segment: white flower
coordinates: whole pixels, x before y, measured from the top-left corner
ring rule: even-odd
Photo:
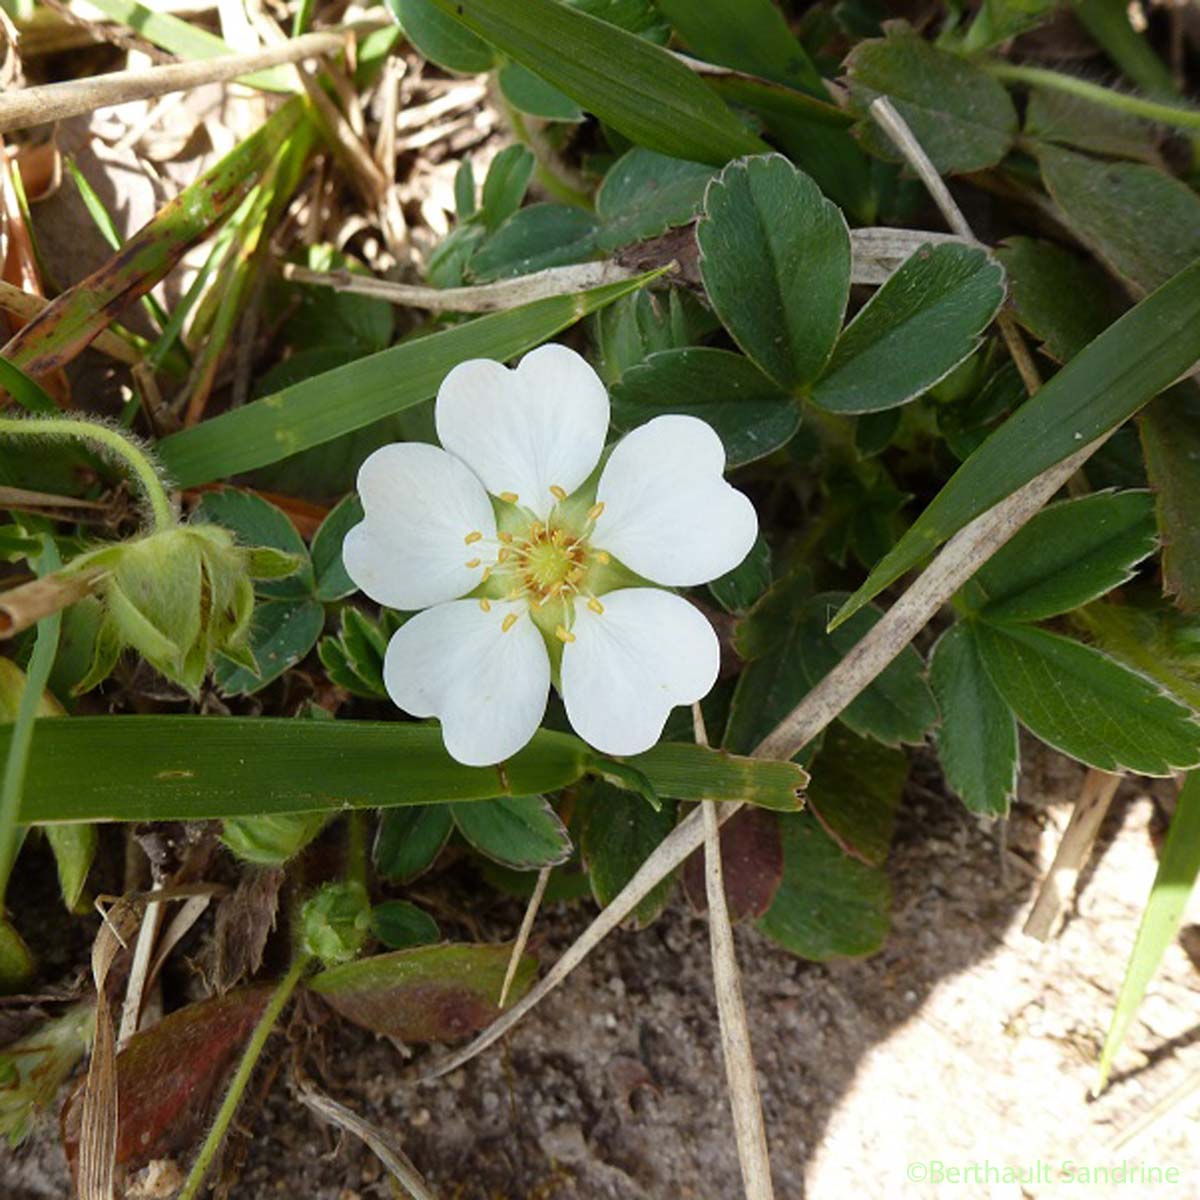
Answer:
[[[565,347],[549,343],[526,355],[514,371],[488,359],[464,362],[447,374],[436,399],[436,429],[444,449],[421,443],[390,444],[367,457],[357,479],[366,519],[347,534],[342,555],[350,577],[373,600],[399,610],[420,610],[393,635],[384,662],[384,681],[394,703],[415,717],[440,717],[447,751],[460,762],[479,766],[502,761],[527,744],[542,721],[552,680],[561,693],[571,725],[587,743],[608,754],[633,755],[656,744],[672,706],[698,701],[718,677],[719,645],[711,625],[693,605],[660,587],[692,586],[712,580],[739,564],[755,541],[758,520],[748,499],[725,482],[723,445],[708,424],[689,416],[659,416],[622,438],[599,469],[609,422],[609,401],[602,382],[582,357]]]

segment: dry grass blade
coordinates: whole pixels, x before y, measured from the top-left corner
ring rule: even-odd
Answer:
[[[706,800],[701,804],[704,820],[705,877],[708,906],[712,968],[730,1104],[746,1200],[773,1200],[770,1160],[748,1022],[724,884],[718,804]],[[692,705],[696,743],[709,744],[700,704]]]
[[[283,277],[291,281],[322,286],[384,300],[394,304],[436,311],[483,313],[507,310],[546,298],[566,295],[634,278],[640,273],[613,262],[596,262],[572,266],[549,268],[513,279],[485,285],[443,289],[398,283],[353,273],[344,269],[324,273],[287,262],[280,267]]]
[[[41,314],[52,302],[40,296],[33,295],[14,285],[0,281],[0,308],[24,321],[31,321]],[[95,348],[109,357],[132,366],[141,363],[142,356],[138,349],[111,331],[103,331],[96,338],[93,344]]]
[[[56,573],[37,579],[0,593],[0,638],[11,637],[31,627],[43,618],[63,609],[94,592],[105,575],[99,571],[68,573]]]
[[[117,900],[107,912],[102,912],[103,920],[93,945],[92,968],[97,997],[94,1043],[84,1092],[78,1158],[78,1200],[115,1200],[115,1160],[119,1118],[117,1097],[116,1050],[106,984],[112,965],[139,927],[146,904],[145,895],[131,895]]]
[[[1123,777],[1091,767],[1087,774],[1051,866],[1040,888],[1034,905],[1022,929],[1025,934],[1040,941],[1048,940],[1067,899],[1072,895],[1081,870],[1089,857],[1101,825]]]
[[[535,919],[545,893],[553,867],[540,868],[534,889],[526,908],[508,963],[498,1002],[498,1008],[503,1009],[530,936]]]
[[[90,112],[96,108],[155,97],[212,83],[234,80],[266,68],[337,52],[344,44],[346,34],[332,31],[304,35],[283,45],[251,53],[229,55],[193,62],[117,72],[88,79],[72,80],[7,92],[0,97],[0,133],[48,123]]]
[[[302,1103],[318,1116],[362,1140],[376,1155],[401,1187],[405,1189],[412,1200],[436,1200],[435,1196],[410,1160],[378,1130],[349,1109],[305,1083],[298,1091],[298,1097]]]
[[[1099,439],[1036,478],[963,528],[944,548],[895,605],[754,751],[754,757],[789,760],[844,710],[909,643],[976,570],[1027,522],[1101,444]],[[426,1078],[437,1078],[463,1065],[500,1038],[571,974],[590,952],[631,914],[642,900],[704,842],[703,814],[697,810],[680,823],[644,862],[629,882],[528,993],[466,1047],[441,1061]],[[740,804],[728,804],[719,815],[722,822],[739,810]]]

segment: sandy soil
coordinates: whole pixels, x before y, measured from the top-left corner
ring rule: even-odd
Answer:
[[[911,786],[892,862],[895,932],[883,951],[867,960],[817,965],[792,960],[750,928],[738,931],[778,1197],[990,1200],[1200,1196],[1200,1114],[1175,1113],[1125,1150],[1109,1149],[1115,1137],[1200,1065],[1200,976],[1180,945],[1173,946],[1103,1098],[1088,1102],[1094,1064],[1154,870],[1161,813],[1137,780],[1123,786],[1063,932],[1045,948],[1019,931],[1032,897],[1035,870],[1018,865],[1048,863],[1082,773],[1079,767],[1038,754],[1007,830],[1008,852],[1002,857],[997,834],[919,783]],[[704,924],[679,902],[647,932],[618,934],[499,1049],[436,1085],[414,1089],[404,1081],[412,1069],[389,1044],[346,1028],[334,1032],[322,1067],[327,1088],[397,1139],[443,1200],[725,1200],[740,1195],[738,1167],[727,1121]],[[394,1195],[371,1154],[319,1124],[278,1086],[255,1120],[243,1174],[231,1195],[245,1200],[282,1196],[337,1200]],[[63,1196],[62,1163],[48,1131],[0,1168],[9,1200]],[[560,951],[587,920],[583,909],[558,908],[542,919],[546,959]],[[487,932],[500,938],[518,911],[507,904],[486,917]],[[1116,1170],[1123,1162],[1135,1182],[1097,1184],[1080,1171]]]

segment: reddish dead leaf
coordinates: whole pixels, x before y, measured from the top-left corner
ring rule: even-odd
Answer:
[[[489,1025],[499,1014],[497,1004],[512,945],[445,944],[404,950],[363,959],[328,970],[314,977],[308,985],[339,1014],[372,1031],[405,1042],[449,1041],[467,1036]],[[536,971],[536,960],[528,954],[522,958],[509,993],[510,1002],[518,999],[531,987]]]
[[[736,920],[760,917],[769,908],[782,878],[784,862],[778,819],[774,813],[758,807],[748,807],[738,812],[721,829],[722,864],[725,888],[731,919]],[[700,913],[707,910],[703,849],[693,853],[684,863],[682,877],[685,891],[694,908]]]
[[[175,1158],[185,1154],[205,1129],[213,1107],[219,1102],[226,1077],[235,1065],[250,1034],[262,1014],[273,989],[266,985],[246,988],[178,1010],[152,1028],[135,1035],[117,1057],[117,1169],[126,1173],[138,1170],[155,1159]],[[78,1089],[68,1099],[61,1114],[63,1143],[73,1174],[77,1169],[83,1089]]]

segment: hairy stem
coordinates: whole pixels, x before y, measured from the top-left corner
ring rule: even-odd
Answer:
[[[301,954],[297,956],[290,969],[277,986],[252,1034],[213,1124],[208,1133],[177,1200],[195,1200],[215,1156],[233,1119],[269,1036],[311,960],[309,956]]]
[[[1200,111],[1180,104],[1156,101],[1110,89],[1067,74],[1043,68],[1000,62],[987,63],[988,72],[999,80],[1050,88],[1102,106],[1150,121],[1193,132],[1200,131]]]
[[[159,472],[149,455],[127,436],[103,424],[83,419],[33,416],[26,418],[0,417],[0,437],[59,438],[72,438],[92,443],[121,461],[135,479],[148,502],[155,531],[172,527],[177,521],[177,516]]]

